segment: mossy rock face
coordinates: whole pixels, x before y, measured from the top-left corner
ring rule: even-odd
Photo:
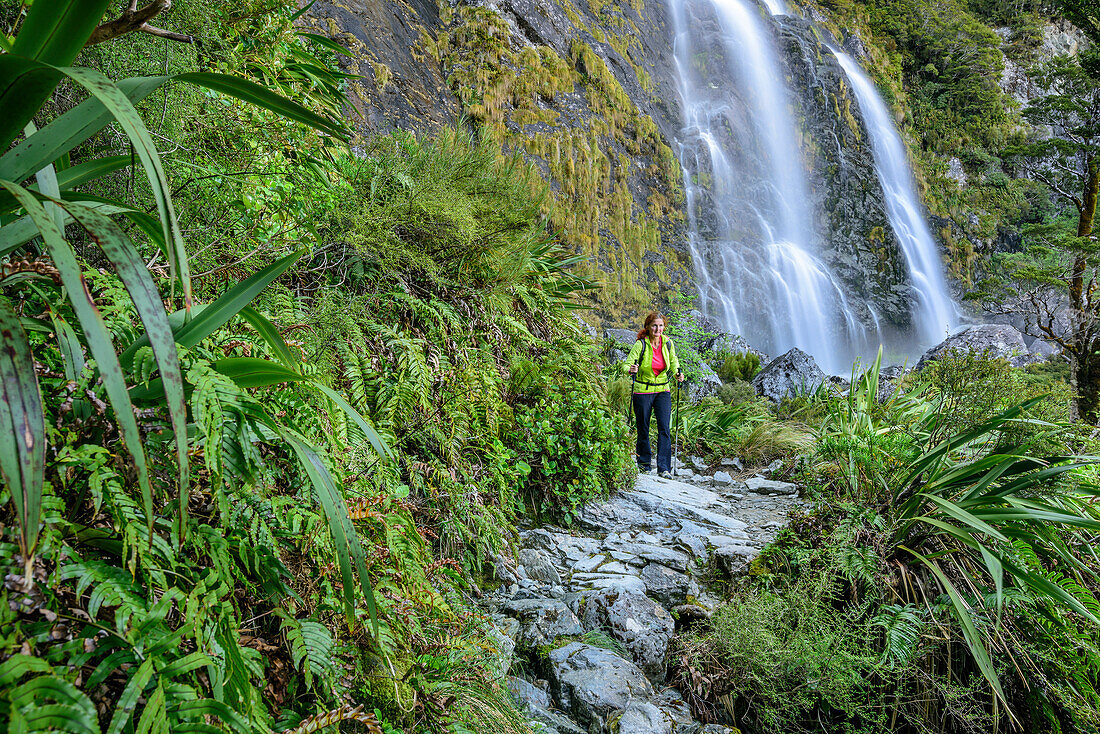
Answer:
[[[500,143],[502,154],[518,150],[535,163],[551,185],[553,199],[546,205],[546,216],[561,239],[584,257],[576,271],[601,286],[591,297],[599,318],[612,323],[627,320],[650,309],[668,289],[690,290],[692,281],[686,243],[680,166],[669,144],[680,124],[675,82],[672,77],[670,23],[664,3],[650,0],[517,0],[491,4],[473,0],[450,4],[411,0],[389,4],[368,0],[350,10],[338,3],[320,2],[311,12],[320,19],[329,19],[359,59],[348,63],[372,83],[355,82],[352,96],[365,118],[362,128],[368,135],[401,126],[429,132],[460,117]]]

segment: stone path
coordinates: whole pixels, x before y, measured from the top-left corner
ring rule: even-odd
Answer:
[[[733,730],[714,725],[704,726],[692,720],[689,709],[675,689],[665,686],[665,654],[676,629],[675,618],[707,616],[720,601],[705,589],[704,578],[716,573],[739,574],[786,523],[789,510],[804,504],[797,496],[797,485],[756,476],[740,481],[723,470],[707,476],[685,470],[674,480],[641,474],[633,489],[583,508],[572,531],[548,526],[521,532],[521,547],[515,559],[497,558],[494,571],[502,586],[485,598],[497,626],[502,668],[507,668],[516,652],[536,662],[528,678],[509,678],[513,694],[538,730],[560,734],[719,734]],[[585,641],[584,635],[599,632],[615,641],[620,654]]]

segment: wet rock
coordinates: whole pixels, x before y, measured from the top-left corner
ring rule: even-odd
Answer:
[[[671,607],[685,602],[688,597],[696,597],[699,592],[699,587],[696,581],[685,573],[679,572],[657,563],[650,563],[643,568],[641,575],[647,594],[667,607]]]
[[[731,485],[734,481],[733,477],[728,473],[723,471],[716,471],[712,478],[713,485]]]
[[[521,709],[529,712],[533,709],[549,709],[553,706],[549,691],[521,678],[511,676],[506,679],[505,684],[513,699]]]
[[[619,329],[609,328],[604,330],[604,337],[623,347],[628,353],[638,339],[636,331],[627,329]]]
[[[565,635],[578,635],[584,632],[578,619],[565,603],[557,599],[534,598],[536,599],[515,599],[504,605],[504,611],[516,617],[520,623],[520,629],[516,636],[517,647],[528,650],[534,650],[541,646],[552,643],[557,637]]]
[[[516,645],[512,635],[495,625],[489,625],[487,629],[487,636],[493,644],[495,653],[490,656],[488,667],[499,676],[503,676],[510,668],[514,659],[514,652]]]
[[[1045,360],[1061,353],[1061,349],[1053,344],[1042,339],[1037,339],[1030,345],[1029,350],[1031,354],[1040,356]]]
[[[589,630],[602,630],[621,642],[630,653],[635,663],[653,680],[660,680],[664,674],[664,658],[675,627],[672,617],[662,606],[642,593],[630,590],[611,588],[599,592],[586,602],[583,617],[584,626]]]
[[[555,695],[562,708],[584,726],[595,725],[596,731],[608,731],[606,723],[612,714],[624,710],[634,701],[643,702],[650,700],[654,693],[652,685],[640,668],[610,651],[580,642],[575,642],[549,652],[551,682]]]
[[[653,703],[643,702],[631,702],[619,719],[617,734],[672,734],[674,723],[671,716]]]
[[[704,397],[715,395],[723,383],[711,367],[705,363],[698,364],[699,374],[690,381],[683,384],[686,389],[686,396],[693,402],[697,402]]]
[[[530,578],[552,585],[561,585],[561,576],[551,563],[547,555],[541,550],[529,548],[519,550],[518,559]]]
[[[744,481],[748,491],[765,495],[796,495],[798,490],[798,485],[791,483],[757,477],[753,477]]]
[[[719,568],[731,576],[736,576],[743,572],[760,553],[760,549],[756,546],[737,544],[729,544],[715,550],[714,556]]]
[[[983,324],[968,327],[950,336],[938,345],[926,351],[917,364],[918,370],[952,352],[985,354],[990,357],[1005,359],[1012,363],[1026,364],[1030,354],[1023,335],[1019,330],[1011,326],[1002,324]]]
[[[759,374],[753,379],[752,383],[758,394],[777,402],[790,397],[811,393],[825,381],[825,376],[812,356],[798,349],[794,348],[767,364]]]

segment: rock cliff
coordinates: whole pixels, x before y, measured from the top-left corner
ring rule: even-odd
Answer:
[[[690,291],[692,282],[684,212],[683,171],[673,152],[682,122],[666,0],[464,0],[436,5],[432,0],[321,0],[310,11],[315,22],[355,52],[346,68],[362,77],[351,84],[361,130],[371,134],[398,128],[430,131],[462,119],[534,162],[554,193],[546,214],[563,240],[586,257],[580,271],[604,287],[596,305],[600,319],[620,322],[649,307],[655,293],[670,286]],[[868,302],[888,322],[904,329],[911,305],[904,268],[885,210],[859,108],[818,27],[799,17],[769,19],[791,87],[802,137],[799,141],[812,189],[806,208],[807,221],[815,221],[823,259],[841,279],[860,318],[869,324]],[[705,162],[689,165],[690,176],[706,178]],[[730,128],[734,145],[742,130]]]

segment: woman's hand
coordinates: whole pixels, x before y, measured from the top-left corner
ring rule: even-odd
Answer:
[[[632,374],[636,374],[638,371],[638,365],[636,364],[631,364],[628,368],[628,373]]]
[[[684,374],[682,372],[678,372],[677,374],[677,378],[680,383],[684,382],[685,378]]]

